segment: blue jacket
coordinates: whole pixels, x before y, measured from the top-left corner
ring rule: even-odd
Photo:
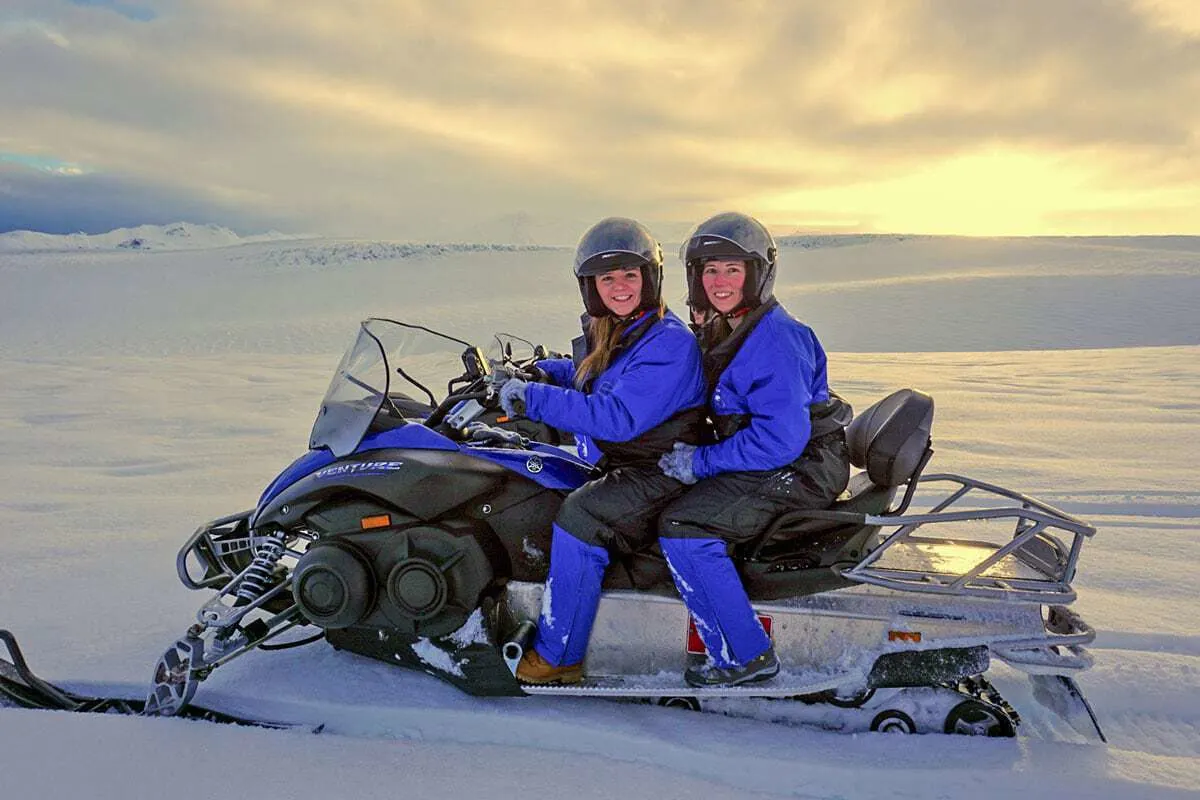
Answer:
[[[809,405],[829,400],[825,352],[811,329],[793,318],[779,305],[765,314],[745,339],[729,364],[719,376],[710,401],[712,416],[743,415],[748,421],[736,433],[713,445],[698,448],[693,457],[693,469],[699,479],[725,472],[771,470],[787,465],[799,457],[809,441],[811,428]]]
[[[554,359],[537,362],[556,385],[531,383],[525,391],[526,416],[575,434],[580,456],[594,463],[601,456],[595,441],[628,442],[655,428],[678,413],[704,405],[705,391],[699,348],[690,328],[669,311],[661,321],[651,314],[630,328],[625,337],[638,336],[592,383],[590,390],[586,392],[573,389],[575,366],[571,359]]]

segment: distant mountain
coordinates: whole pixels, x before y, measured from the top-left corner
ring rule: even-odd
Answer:
[[[304,238],[273,231],[263,234],[241,236],[227,228],[213,224],[200,225],[184,222],[165,225],[143,225],[131,228],[120,228],[101,234],[49,234],[31,231],[17,231],[0,234],[0,252],[115,250],[180,250],[224,247],[254,242],[286,240]]]
[[[881,243],[889,243],[936,238],[928,236],[905,234],[846,233],[826,233],[822,234],[795,234],[776,237],[777,244],[781,247],[811,249]]]

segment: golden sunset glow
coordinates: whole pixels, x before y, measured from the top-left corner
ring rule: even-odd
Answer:
[[[859,215],[861,226],[882,231],[974,235],[1032,235],[1061,233],[1052,223],[1053,216],[1064,208],[1099,213],[1155,205],[1171,206],[1184,202],[1200,203],[1200,188],[1172,190],[1166,188],[1145,190],[1107,189],[1099,185],[1102,168],[1086,166],[1066,157],[997,150],[948,158],[929,164],[927,169],[881,181],[765,197],[755,204],[765,209],[764,214],[773,219],[796,219],[808,209],[822,208],[843,219]],[[819,219],[810,226],[820,227]]]

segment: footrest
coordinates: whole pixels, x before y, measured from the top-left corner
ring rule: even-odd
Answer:
[[[521,690],[530,695],[560,695],[657,698],[670,697],[789,697],[831,691],[854,683],[856,676],[840,673],[835,675],[780,672],[776,677],[766,681],[730,687],[694,687],[685,683],[681,674],[635,675],[622,677],[602,676],[585,678],[582,683],[566,685],[543,685],[521,684]]]

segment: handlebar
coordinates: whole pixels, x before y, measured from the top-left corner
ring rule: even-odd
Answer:
[[[514,445],[522,449],[529,449],[531,445],[530,439],[514,431],[509,431],[489,426],[483,423],[471,423],[467,429],[467,436],[473,442],[482,444],[491,443]]]
[[[470,381],[463,391],[451,392],[439,403],[424,423],[427,427],[436,428],[444,422],[449,411],[463,401],[475,400],[485,404],[496,397],[499,387],[510,378],[517,378],[534,383],[540,379],[533,364],[539,358],[547,355],[543,347],[537,346],[534,358],[523,362],[513,362],[506,359],[488,362],[489,370],[483,374],[469,372],[450,382],[451,386],[463,380]],[[467,352],[478,351],[475,347]]]
[[[460,402],[470,400],[485,401],[493,394],[490,390],[486,391],[472,390],[477,385],[483,382],[485,378],[480,378],[473,382],[467,391],[449,395],[441,401],[435,409],[425,421],[425,427],[435,428],[441,424],[450,410]]]

